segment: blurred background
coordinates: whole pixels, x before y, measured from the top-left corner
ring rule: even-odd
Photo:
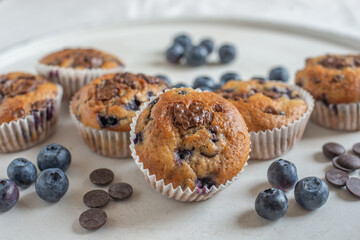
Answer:
[[[93,25],[107,25],[121,23],[128,21],[138,20],[200,18],[246,19],[287,24],[329,31],[360,38],[360,0],[294,0],[290,1],[286,0],[185,0],[178,1],[160,0],[65,0],[58,1],[50,0],[0,0],[0,50],[5,49],[19,42],[48,33],[55,32],[77,27],[82,28]]]

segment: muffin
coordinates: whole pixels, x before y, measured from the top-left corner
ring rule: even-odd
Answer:
[[[149,76],[143,74],[121,73],[114,73],[105,75],[82,87],[73,97],[70,106],[71,115],[81,133],[84,140],[91,149],[102,155],[112,157],[126,157],[130,156],[129,146],[130,142],[129,138],[130,124],[135,115],[135,111],[139,109],[142,104],[158,93],[163,91],[168,88],[167,83],[160,78]]]
[[[54,82],[62,85],[64,89],[64,98],[68,99],[79,89],[84,85],[103,75],[111,73],[120,72],[123,70],[124,66],[123,62],[118,58],[110,54],[94,49],[87,49],[78,48],[74,49],[66,49],[52,53],[42,58],[36,66],[38,73]]]
[[[360,130],[360,114],[358,109],[360,109],[360,55],[327,55],[308,59],[307,58],[305,68],[296,74],[296,84],[310,92],[315,100],[315,106],[314,111],[311,117],[314,122],[322,126],[333,129],[340,130],[353,131]]]
[[[132,142],[133,157],[146,178],[154,188],[169,197],[184,201],[197,201],[207,199],[230,184],[243,168],[247,161],[250,150],[250,142],[246,125],[241,115],[231,103],[218,95],[210,92],[199,92],[189,88],[179,88],[170,90],[153,99],[149,104],[137,113],[138,117],[133,120],[132,129]]]
[[[290,149],[296,141],[300,139],[307,123],[310,114],[312,110],[313,100],[311,96],[303,90],[295,86],[290,86],[280,82],[255,79],[248,81],[230,81],[223,86],[217,93],[234,104],[234,105],[242,115],[248,127],[250,133],[251,147],[251,159],[268,159],[278,157]]]
[[[6,74],[0,75],[0,152],[12,152],[22,150],[30,147],[48,138],[55,129],[56,122],[61,102],[62,92],[62,87],[48,81],[43,77],[27,73],[19,72],[13,72]]]

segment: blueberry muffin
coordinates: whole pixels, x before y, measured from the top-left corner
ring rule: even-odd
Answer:
[[[256,132],[261,131],[271,130],[275,128],[280,128],[293,122],[301,117],[306,112],[308,107],[305,101],[301,97],[299,92],[292,89],[287,85],[279,82],[254,79],[249,81],[231,81],[225,84],[217,93],[234,104],[242,115],[249,129],[247,130]]]
[[[198,92],[190,88],[179,88],[165,92],[151,102],[139,115],[136,123],[135,130],[134,148],[138,157],[144,168],[148,170],[150,175],[155,174],[157,180],[163,180],[165,185],[172,184],[173,189],[180,187],[184,192],[187,188],[193,191],[206,192],[214,187],[218,187],[233,179],[242,169],[247,161],[250,149],[249,135],[244,121],[241,115],[231,103],[218,95],[210,92]]]
[[[316,101],[315,108],[312,118],[315,122],[326,127],[341,130],[360,130],[360,115],[356,109],[360,106],[360,55],[326,55],[321,57],[310,58],[306,60],[305,68],[297,72],[296,77],[296,84],[310,92]]]
[[[54,129],[55,125],[62,92],[61,87],[48,81],[43,77],[27,73],[19,72],[13,72],[4,75],[0,75],[0,152],[9,152],[21,150],[31,146],[46,138]]]
[[[53,81],[63,85],[67,98],[71,97],[80,87],[105,74],[123,71],[124,63],[116,56],[93,49],[89,49],[75,48],[73,49],[66,49],[52,53],[40,59],[37,69],[39,74]]]
[[[147,76],[143,74],[134,74],[126,72],[105,75],[84,86],[73,96],[71,106],[71,111],[75,121],[81,130],[84,140],[92,149],[101,154],[114,157],[119,156],[125,157],[129,155],[129,139],[130,124],[135,115],[135,111],[139,109],[141,105],[152,97],[163,91],[169,87],[165,81],[157,77]],[[115,142],[102,143],[103,140],[97,138],[100,136],[90,135],[96,130],[104,130],[103,133],[110,134],[116,138]],[[120,140],[120,135],[123,136]],[[104,141],[107,141],[105,136]]]

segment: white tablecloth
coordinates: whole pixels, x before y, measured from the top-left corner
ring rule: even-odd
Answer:
[[[360,38],[360,0],[354,0],[251,0],[181,0],[177,1],[165,0],[65,0],[58,1],[42,0],[0,0],[0,49],[4,49],[21,41],[50,32],[91,23],[106,23],[111,22],[115,23],[122,22],[126,20],[147,19],[192,18],[236,18],[262,20],[274,22],[280,22],[326,30]]]

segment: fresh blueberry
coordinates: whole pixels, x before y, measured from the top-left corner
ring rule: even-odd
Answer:
[[[221,88],[222,87],[221,84],[216,84],[214,88],[213,89],[213,90],[217,90]]]
[[[44,169],[53,168],[59,168],[64,171],[65,171],[69,168],[71,161],[71,155],[68,149],[63,146],[59,144],[49,144],[41,149],[37,157],[37,163],[38,167],[42,172]]]
[[[196,47],[192,47],[186,54],[186,63],[187,65],[197,67],[195,66],[200,66],[204,64],[205,64],[208,53],[206,47],[202,46],[194,46]]]
[[[220,61],[223,63],[229,63],[235,59],[236,55],[236,50],[234,46],[227,44],[226,45],[222,45],[219,49],[219,53]]]
[[[19,190],[15,182],[9,179],[0,179],[0,211],[6,211],[10,209],[18,202],[19,196]]]
[[[181,59],[184,55],[185,51],[182,45],[178,44],[175,44],[166,50],[166,58],[170,63],[177,64],[179,63]]]
[[[289,78],[289,73],[286,68],[282,67],[276,67],[272,69],[271,68],[269,75],[269,79],[272,80],[277,80],[285,82],[288,82]]]
[[[229,72],[224,74],[223,74],[220,79],[220,85],[222,86],[228,82],[229,81],[234,80],[238,81],[241,80],[240,75],[237,73],[233,72]]]
[[[204,87],[204,86],[209,88],[214,89],[216,84],[215,85],[215,81],[211,78],[207,76],[200,76],[196,78],[193,84],[193,88],[195,89],[197,88]]]
[[[7,174],[9,178],[15,182],[18,186],[22,188],[26,188],[30,186],[33,182],[35,182],[37,175],[37,171],[35,165],[31,162],[26,159],[22,158],[15,158],[9,165],[7,169]]]
[[[171,81],[170,80],[167,76],[159,74],[160,75],[156,75],[156,77],[163,79],[164,81],[170,85],[171,85]]]
[[[214,41],[210,39],[203,39],[200,43],[199,45],[204,46],[207,50],[209,55],[210,54],[213,52],[214,46]]]
[[[284,191],[286,191],[294,188],[295,185],[298,180],[298,176],[296,166],[292,163],[288,161],[283,159],[281,159],[274,161],[269,167],[267,173],[267,177],[269,182],[273,187],[278,188]]]
[[[181,35],[177,35],[174,39],[174,45],[177,44],[181,45],[185,50],[191,48],[192,44],[192,40],[191,39],[188,35],[184,34],[179,34]]]
[[[171,87],[176,88],[187,88],[190,86],[184,83],[178,83],[174,85]]]
[[[328,186],[324,181],[317,177],[307,177],[302,179],[296,184],[294,192],[295,194],[295,199],[299,205],[305,209],[310,210],[312,210],[318,208],[325,204],[329,196],[329,190]]]
[[[44,200],[50,202],[55,202],[59,200],[64,196],[67,191],[69,186],[69,182],[67,177],[63,171],[61,169],[57,168],[48,168],[39,174],[35,184],[35,189],[38,196]]]
[[[271,220],[276,220],[284,216],[288,209],[288,200],[286,196],[282,190],[274,188],[271,188],[260,192],[257,197],[255,203],[255,209],[258,215],[266,219]]]

